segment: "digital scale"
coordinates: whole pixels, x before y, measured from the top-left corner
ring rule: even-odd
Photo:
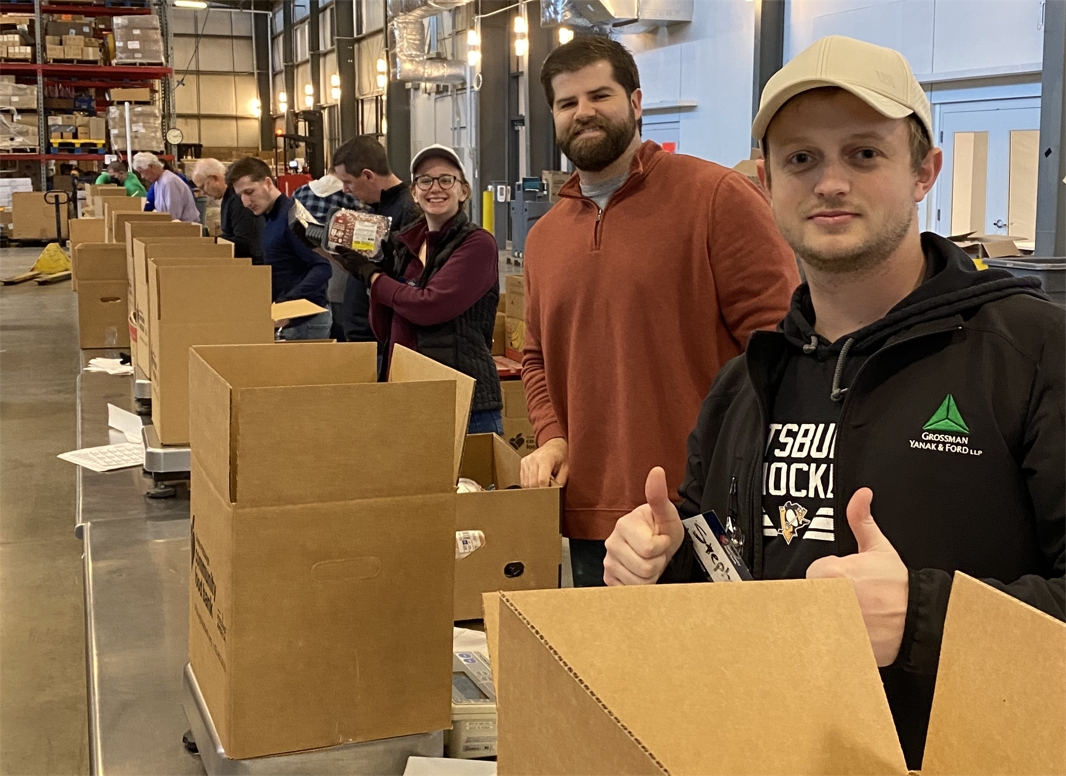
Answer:
[[[176,494],[175,488],[167,483],[188,480],[191,469],[191,447],[185,446],[162,445],[154,426],[149,424],[142,427],[141,431],[145,454],[143,470],[152,477],[153,487],[145,494],[151,498],[169,498]]]
[[[354,743],[287,754],[245,759],[231,759],[225,753],[191,667],[188,663],[184,670],[182,705],[191,730],[186,735],[186,748],[198,753],[208,776],[314,776],[402,776],[409,757],[442,757],[444,730],[362,743]],[[495,742],[495,722],[493,736]]]
[[[445,734],[445,749],[448,757],[459,759],[471,759],[497,756],[497,715],[491,668],[487,656],[479,651],[461,651],[453,653],[452,694],[452,729]]]

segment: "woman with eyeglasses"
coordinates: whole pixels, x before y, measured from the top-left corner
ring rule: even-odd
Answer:
[[[468,433],[503,433],[500,383],[491,348],[499,296],[498,255],[495,237],[469,220],[464,208],[472,193],[462,163],[453,149],[437,144],[421,150],[412,161],[412,194],[425,216],[396,235],[379,265],[356,253],[344,251],[344,266],[362,279],[370,290],[370,322],[376,337],[387,344],[385,359],[398,343],[477,379]]]

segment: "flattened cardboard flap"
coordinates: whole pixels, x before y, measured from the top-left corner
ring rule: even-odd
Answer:
[[[271,317],[274,322],[306,316],[315,315],[326,311],[326,309],[305,299],[299,299],[285,302],[275,303],[271,305]]]
[[[458,480],[476,381],[472,378],[418,353],[402,346],[394,346],[390,368],[389,383],[437,381],[454,381],[456,398],[455,425],[455,439],[453,465],[453,483]]]
[[[846,580],[784,581],[516,592],[501,595],[499,656],[493,658],[498,687],[500,773],[593,773],[618,745],[645,753],[670,774],[746,773],[905,774],[907,769],[853,588]],[[552,665],[563,667],[574,685],[597,701],[591,709],[574,694],[575,713],[606,714],[625,735],[587,735],[590,730],[604,731],[600,723],[585,725],[583,738],[572,714],[565,713],[536,685],[559,673]],[[537,639],[509,639],[505,619],[516,616]],[[622,631],[625,637],[604,637]]]
[[[955,572],[949,603],[922,770],[922,774],[1066,774],[1066,624],[960,572]]]

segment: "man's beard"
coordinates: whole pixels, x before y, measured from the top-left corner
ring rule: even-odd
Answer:
[[[601,172],[620,157],[630,145],[636,132],[637,125],[634,111],[630,105],[628,119],[618,122],[597,118],[580,123],[574,123],[565,137],[559,137],[558,142],[562,151],[578,170],[590,172]],[[603,137],[594,139],[576,139],[577,133],[591,127],[601,129],[604,133]]]
[[[779,228],[783,236],[804,264],[817,271],[829,274],[865,273],[882,265],[897,249],[909,231],[916,215],[914,207],[906,207],[886,218],[882,229],[857,246],[837,249],[816,247],[806,242],[801,229],[779,224]],[[832,209],[831,204],[826,204],[823,209]]]

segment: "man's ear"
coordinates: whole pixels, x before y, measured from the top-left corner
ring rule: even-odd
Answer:
[[[635,118],[639,120],[642,116],[643,111],[642,106],[642,91],[638,87],[632,94],[630,98]]]
[[[770,180],[768,172],[766,168],[766,163],[765,159],[759,159],[755,161],[758,178],[763,188],[769,196],[770,190]]]
[[[361,176],[369,182],[373,182],[376,176],[374,172],[368,169],[362,169]]]
[[[916,172],[914,196],[916,204],[922,201],[936,182],[943,165],[943,150],[934,146],[928,153]]]

